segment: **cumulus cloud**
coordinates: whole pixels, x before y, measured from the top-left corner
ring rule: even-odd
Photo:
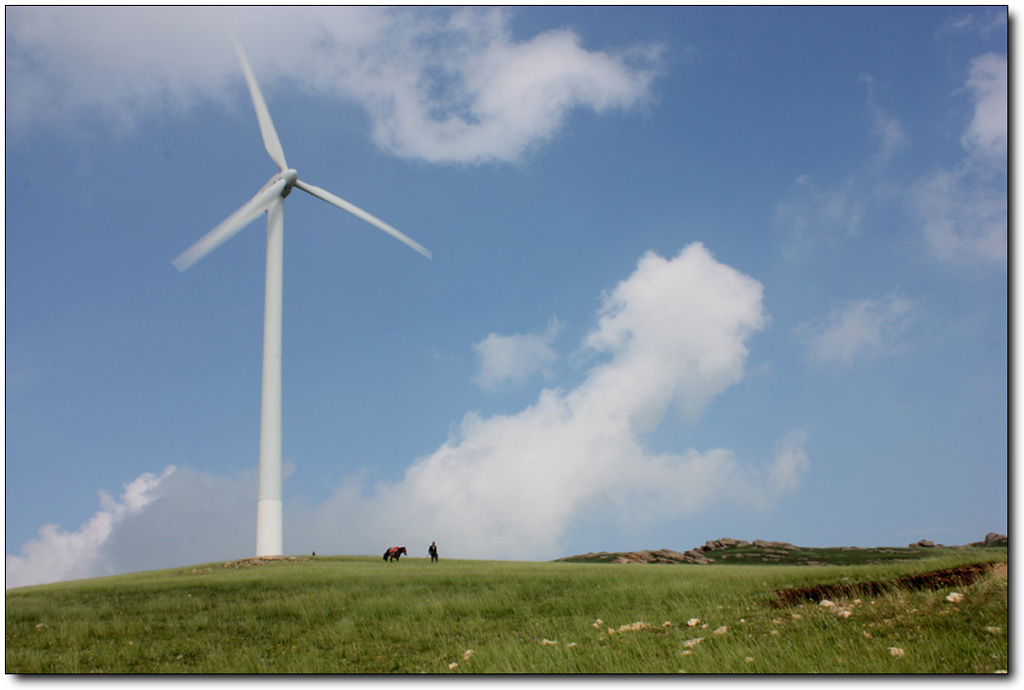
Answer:
[[[389,30],[386,41],[374,47],[373,68],[358,67],[351,71],[352,59],[337,59],[339,81],[374,114],[374,139],[383,148],[399,155],[442,161],[514,160],[557,133],[574,107],[586,107],[598,112],[637,105],[648,96],[658,50],[651,48],[634,49],[616,55],[584,50],[579,36],[568,30],[549,31],[523,42],[515,41],[501,11],[495,10],[480,14],[466,10],[453,15],[449,21],[436,23],[399,22]]]
[[[549,379],[551,372],[550,366],[559,358],[552,345],[561,327],[561,323],[554,316],[542,333],[503,335],[491,333],[486,338],[472,346],[478,361],[478,371],[473,380],[484,390],[495,390],[505,385],[519,384],[539,372]]]
[[[933,256],[944,262],[989,264],[1006,262],[1008,217],[1007,194],[1007,131],[1008,66],[1006,56],[990,53],[974,58],[964,87],[972,99],[973,115],[961,139],[965,154],[963,160],[953,168],[940,169],[922,178],[913,188],[909,204],[921,222],[925,240]]]
[[[201,472],[189,467],[179,467],[167,473],[151,491],[151,501],[145,508],[118,523],[102,547],[97,550],[98,560],[114,572],[125,572],[140,569],[137,563],[146,563],[145,570],[253,556],[255,546],[257,478],[258,474],[255,467],[227,477]],[[286,460],[283,475],[289,477],[294,464]]]
[[[45,525],[39,531],[37,540],[23,546],[19,556],[6,554],[6,587],[10,587],[97,576],[119,572],[115,564],[105,562],[97,556],[119,526],[144,510],[155,498],[154,492],[176,469],[170,465],[159,477],[147,472],[126,485],[119,501],[114,499],[104,492],[99,492],[101,509],[76,532],[64,532],[56,525]]]
[[[785,435],[769,461],[746,465],[728,448],[655,453],[644,441],[672,409],[692,424],[713,399],[743,379],[750,337],[767,324],[761,283],[716,260],[702,244],[692,244],[670,259],[649,252],[640,259],[633,274],[604,294],[595,325],[580,345],[595,357],[581,384],[570,390],[543,388],[535,402],[515,414],[467,414],[438,449],[413,461],[400,480],[369,485],[356,475],[345,480],[321,503],[289,501],[285,513],[285,541],[288,552],[351,553],[376,554],[392,544],[408,544],[414,553],[435,539],[449,557],[538,559],[556,557],[569,531],[586,516],[597,514],[612,524],[663,521],[729,505],[746,510],[770,510],[783,496],[796,490],[809,463],[800,431]],[[161,479],[153,501],[108,532],[101,554],[121,554],[147,537],[152,544],[166,544],[178,566],[216,558],[244,556],[252,546],[255,487],[251,476],[215,480],[199,473],[179,470]],[[52,544],[44,538],[23,548],[22,568],[43,557]],[[154,567],[155,554],[133,560],[133,570]],[[226,513],[210,518],[211,506]],[[217,500],[200,500],[204,492]]]
[[[385,535],[457,545],[461,556],[531,558],[556,556],[568,525],[583,514],[601,505],[612,522],[637,518],[671,519],[726,502],[765,510],[795,486],[794,481],[807,465],[801,442],[786,445],[767,468],[744,466],[728,449],[690,450],[679,454],[650,452],[644,438],[674,406],[684,419],[695,420],[710,401],[742,378],[748,353],[746,340],[766,323],[760,283],[717,261],[701,244],[692,244],[671,260],[648,252],[631,276],[604,295],[597,324],[582,344],[601,358],[573,390],[544,389],[535,403],[518,413],[485,417],[468,413],[440,449],[414,463],[399,482],[371,487],[349,484],[339,490],[335,499],[309,510],[323,542],[331,539],[338,512],[380,535],[377,543],[389,543]],[[364,518],[368,504],[384,505],[371,521]]]
[[[683,416],[693,423],[711,399],[742,379],[748,352],[745,341],[768,323],[762,306],[763,286],[755,280],[715,260],[702,243],[691,244],[671,261],[651,252],[642,257],[633,275],[604,296],[598,326],[584,339],[585,348],[612,355],[606,364],[595,367],[577,393],[603,403],[614,400],[613,406],[629,418],[632,428],[643,432],[654,426],[670,403],[675,402]]]
[[[205,100],[246,99],[238,64],[227,39],[229,29],[240,35],[274,112],[273,93],[287,84],[328,97],[355,99],[369,114],[375,143],[395,155],[438,162],[516,161],[557,134],[573,110],[582,107],[598,112],[632,108],[647,100],[660,62],[656,46],[629,46],[613,52],[586,49],[579,35],[565,29],[548,31],[524,40],[513,35],[507,11],[496,9],[337,8],[127,7],[26,7],[6,9],[8,134],[35,124],[75,125],[85,115],[128,126],[139,117],[169,109],[182,112]]]
[[[902,337],[913,321],[914,313],[914,302],[902,296],[891,294],[881,298],[854,301],[834,310],[823,318],[804,324],[797,329],[797,335],[804,340],[810,360],[819,364],[836,364],[842,366],[850,366],[858,360],[879,358],[893,354],[902,348]]]

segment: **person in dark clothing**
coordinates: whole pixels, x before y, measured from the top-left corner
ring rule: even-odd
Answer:
[[[428,552],[431,558],[432,563],[438,561],[438,551],[436,546],[436,542],[432,542],[432,543],[428,549]]]

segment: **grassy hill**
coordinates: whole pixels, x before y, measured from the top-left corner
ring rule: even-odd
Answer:
[[[911,560],[810,566],[781,564],[645,566],[584,563],[405,559],[389,565],[377,557],[318,557],[221,563],[9,590],[6,595],[6,673],[812,673],[990,673],[1008,669],[1006,548],[930,549]],[[909,578],[937,571],[962,572],[981,562],[975,577],[929,581],[928,587],[909,586]],[[834,598],[831,605],[817,603],[823,591]],[[808,595],[788,598],[779,592],[805,591]],[[851,587],[883,582],[884,587]]]

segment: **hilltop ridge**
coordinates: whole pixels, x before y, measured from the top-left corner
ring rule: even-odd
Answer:
[[[821,548],[796,546],[790,543],[757,539],[751,542],[727,537],[708,541],[704,544],[684,552],[666,549],[617,552],[594,552],[554,559],[559,562],[641,564],[685,564],[706,565],[723,562],[738,563],[778,563],[808,565],[846,564],[855,563],[875,563],[888,560],[912,560],[925,557],[936,549],[953,548],[1008,547],[1008,536],[989,532],[984,540],[961,546],[949,547],[926,540],[921,540],[906,547],[860,547],[850,546]]]

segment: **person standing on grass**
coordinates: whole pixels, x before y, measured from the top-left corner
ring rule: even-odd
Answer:
[[[438,553],[436,545],[436,542],[432,542],[432,543],[428,549],[428,552],[431,558],[432,563],[438,561]]]

